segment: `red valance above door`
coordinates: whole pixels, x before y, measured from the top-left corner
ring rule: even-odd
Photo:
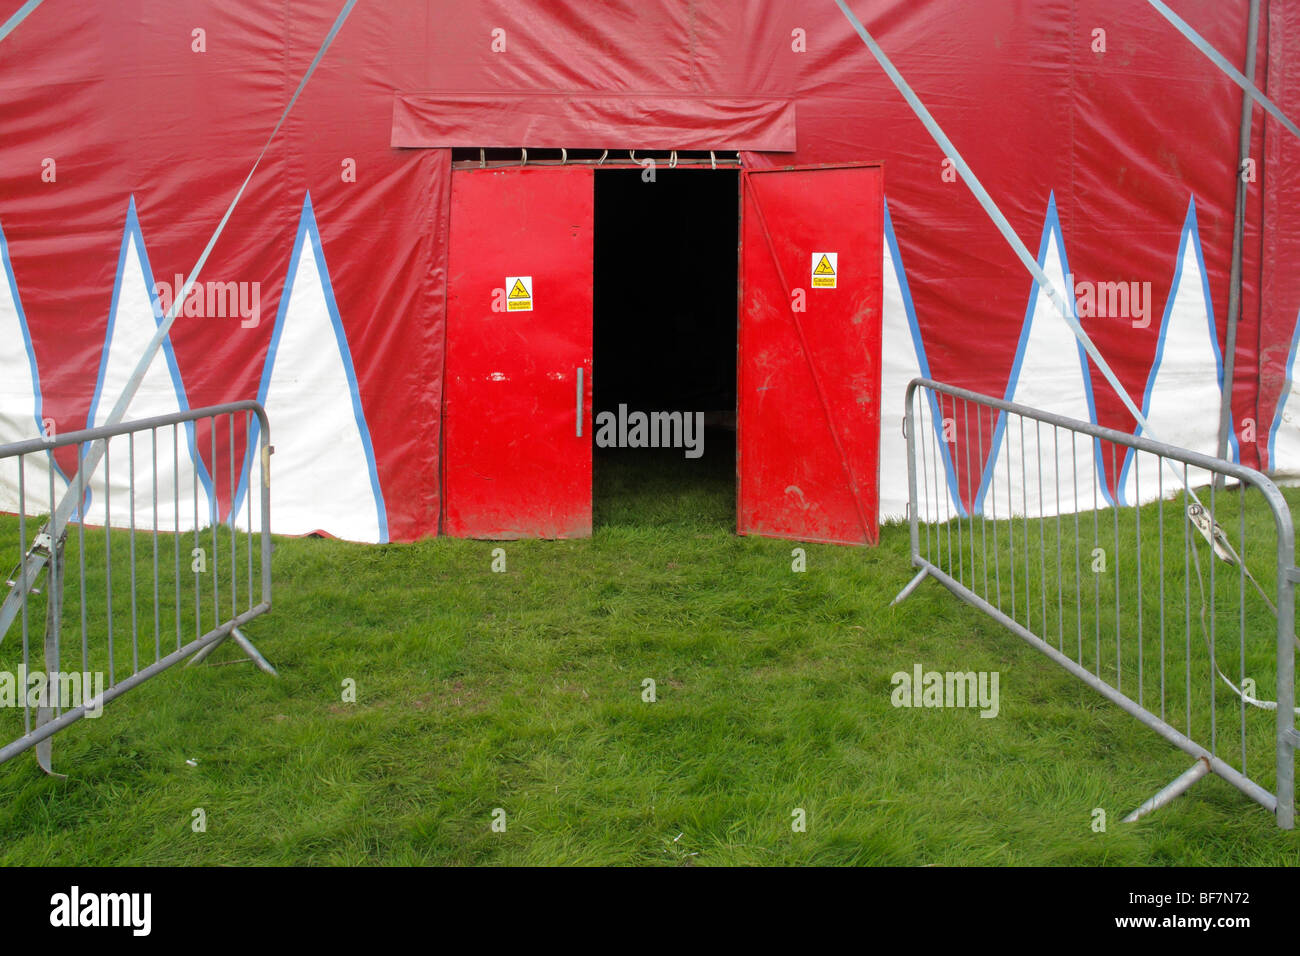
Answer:
[[[794,100],[673,94],[465,93],[409,92],[395,94],[391,138],[392,147],[434,147],[728,150],[794,152],[796,145]]]

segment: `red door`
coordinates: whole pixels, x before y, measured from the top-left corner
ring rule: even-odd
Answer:
[[[882,169],[877,164],[744,171],[741,265],[742,300],[738,373],[738,533],[861,545],[877,543],[883,231]]]
[[[561,538],[590,536],[592,475],[590,412],[592,347],[593,183],[589,167],[526,168],[453,171],[452,182],[443,449],[443,531],[452,536],[500,539],[527,537]]]

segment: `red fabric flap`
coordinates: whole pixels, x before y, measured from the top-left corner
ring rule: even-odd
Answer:
[[[792,100],[710,96],[565,94],[465,94],[416,92],[395,94],[391,143],[393,147],[443,147],[530,148],[743,150],[790,152],[796,149],[795,106]]]

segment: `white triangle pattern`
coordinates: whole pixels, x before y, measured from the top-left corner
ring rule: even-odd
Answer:
[[[901,256],[894,254],[897,246],[891,218],[886,206],[884,221],[883,268],[881,434],[879,485],[879,518],[881,522],[906,520],[909,499],[907,441],[904,432],[907,384],[914,378],[928,375],[928,367],[917,347],[920,337],[915,329]],[[923,522],[944,521],[962,512],[945,480],[941,494],[934,486],[937,468],[927,468],[932,452],[944,452],[937,439],[931,406],[926,402],[919,402],[918,429],[926,448],[924,464],[918,448],[918,513]]]
[[[90,523],[162,531],[187,530],[210,526],[215,518],[207,473],[194,447],[192,426],[184,424],[110,439],[106,455],[86,484],[89,494],[86,520]],[[133,203],[129,209],[107,335],[88,428],[104,425],[162,319]],[[158,350],[126,411],[125,422],[189,410],[168,338]]]
[[[1221,395],[1221,360],[1197,233],[1194,203],[1189,209],[1180,241],[1179,257],[1161,325],[1160,343],[1149,377],[1142,407],[1152,436],[1159,441],[1212,456],[1216,456]],[[1129,453],[1120,481],[1121,504],[1132,505],[1170,496],[1182,488],[1183,470],[1181,463],[1171,463],[1161,468],[1158,457],[1145,453]],[[1210,473],[1190,466],[1185,474],[1188,485],[1196,487],[1210,483]]]
[[[348,540],[379,543],[387,540],[386,515],[374,471],[374,460],[346,341],[335,306],[309,195],[305,203],[258,398],[267,410],[275,452],[270,461],[274,484],[271,530],[279,534],[304,534],[319,531]],[[247,456],[246,487],[253,496],[253,522],[260,522],[261,467],[258,454]],[[234,521],[237,528],[247,525],[248,501],[241,495]],[[288,495],[278,489],[293,489]]]
[[[983,512],[989,517],[1029,516],[1042,517],[1107,506],[1097,474],[1093,441],[1086,436],[1013,415],[1003,415],[993,439],[998,450],[985,474],[981,497]],[[1027,313],[1005,400],[1086,422],[1093,419],[1089,382],[1077,339],[1044,290],[1034,283],[1032,307]],[[1053,198],[1050,202],[1037,261],[1060,294],[1073,301],[1073,290],[1068,288],[1064,244]],[[957,422],[958,434],[965,427]]]
[[[39,381],[28,332],[4,234],[0,230],[0,445],[41,437],[47,430],[43,424]],[[66,486],[60,471],[52,466],[50,454],[23,455],[20,486],[20,464],[16,457],[0,458],[0,512],[17,513],[21,507],[30,517],[51,512],[50,481],[53,476],[55,502],[61,497]]]

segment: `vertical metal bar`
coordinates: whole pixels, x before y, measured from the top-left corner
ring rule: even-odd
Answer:
[[[1043,639],[1050,643],[1050,628],[1047,612],[1047,591],[1045,570],[1046,566],[1046,551],[1045,534],[1046,520],[1044,503],[1045,497],[1042,468],[1041,421],[1035,420],[1035,447],[1038,487],[1038,518],[1040,534],[1040,593],[1042,613],[1042,623]]]
[[[180,436],[177,423],[173,425],[172,443],[173,453],[173,522],[172,531],[174,558],[174,608],[177,651],[182,648],[182,610],[180,544],[181,533],[179,521],[179,447]]]
[[[963,399],[963,440],[965,464],[968,529],[968,543],[972,576],[971,581],[971,589],[975,589],[977,578],[977,566],[975,560],[974,510],[975,502],[971,487],[970,444],[969,401]]]
[[[1012,503],[1012,496],[1010,434],[1009,412],[1003,412],[1003,446],[1006,450],[1007,492],[1007,504],[1009,556],[1008,566],[1010,582],[1011,611],[1009,617],[1016,619],[1016,583],[1015,536],[1014,513]]]
[[[1191,548],[1194,546],[1190,537],[1189,521],[1186,514],[1189,497],[1184,490],[1182,501],[1184,512],[1182,521],[1184,544],[1184,587],[1185,644],[1186,716],[1187,736],[1195,736],[1192,724],[1191,663],[1191,628],[1190,560]],[[1189,488],[1187,465],[1183,463],[1183,488]]]
[[[1160,456],[1157,460],[1158,535],[1158,556],[1160,591],[1159,614],[1160,650],[1160,718],[1165,720],[1166,708],[1166,667],[1165,578],[1166,574],[1164,550],[1163,472],[1165,465],[1165,456]]]
[[[61,628],[64,567],[62,546],[58,539],[52,539],[50,547],[49,572],[47,582],[47,611],[45,655],[44,665],[46,669],[47,686],[52,692],[55,717],[62,715],[62,697],[59,691],[60,685],[58,676],[61,670]],[[48,488],[51,519],[58,502],[55,496],[54,461],[52,453],[49,457]]]
[[[19,496],[18,504],[20,543],[20,565],[17,580],[23,585],[21,597],[21,625],[22,663],[24,676],[30,671],[29,622],[29,594],[35,582],[24,580],[21,561],[28,553],[26,526],[26,514],[27,510],[25,472],[26,455],[17,455]],[[31,719],[28,696],[24,685],[22,694],[24,714],[24,733],[31,733]]]
[[[1143,701],[1144,679],[1144,653],[1142,559],[1141,515],[1142,499],[1140,489],[1140,475],[1142,455],[1135,452],[1133,457],[1134,463],[1134,495],[1135,539],[1137,586],[1137,658],[1138,680],[1138,706],[1145,706]]]
[[[1071,430],[1072,483],[1074,531],[1074,544],[1076,595],[1076,621],[1077,661],[1083,666],[1082,637],[1082,598],[1080,553],[1082,542],[1080,529],[1078,491],[1079,474],[1078,469],[1076,433]],[[1094,476],[1093,483],[1095,490],[1096,480]]]
[[[1097,469],[1099,473],[1093,485],[1094,548],[1091,553],[1093,562],[1091,566],[1093,570],[1095,650],[1095,673],[1100,678],[1102,672],[1101,663],[1101,653],[1100,632],[1101,626],[1100,603],[1099,599],[1101,575],[1096,569],[1097,552],[1100,548],[1099,539],[1099,516],[1100,510],[1098,498],[1098,487],[1102,477],[1100,468]],[[1093,446],[1095,459],[1101,450],[1100,443],[1094,440]]]
[[[946,480],[946,465],[940,457],[940,448],[942,441],[942,409],[936,402],[940,397],[931,395],[935,403],[930,406],[931,416],[939,415],[932,424],[931,432],[933,444],[933,452],[931,464],[935,485],[935,508],[934,512],[935,536],[935,564],[943,566],[944,540],[944,528],[942,523],[949,503],[949,495],[946,482],[941,482],[940,470]]]
[[[939,392],[936,396],[937,403],[936,464],[938,475],[944,482],[944,492],[936,502],[942,508],[936,512],[939,564],[951,573],[953,564],[951,516],[953,507],[951,478],[948,467],[953,464],[949,450],[945,430],[947,416],[944,404],[946,396]]]
[[[922,390],[918,388],[909,388],[906,396],[904,426],[907,451],[909,510],[908,520],[911,554],[913,558],[919,556],[919,530],[918,521],[919,503],[917,495],[916,466],[915,456],[916,448],[916,436],[914,406]]]
[[[219,577],[220,573],[219,563],[220,549],[217,534],[216,494],[217,458],[217,419],[215,415],[210,417],[211,424],[210,437],[212,489],[212,499],[209,504],[209,520],[211,532],[212,560],[210,571],[212,581],[213,601],[213,628],[220,625]]]
[[[151,429],[152,489],[152,540],[154,633],[155,641],[155,662],[161,658],[161,629],[159,577],[158,542],[158,478],[157,455],[157,427]]]
[[[986,601],[988,597],[988,572],[987,529],[987,517],[983,499],[979,503],[979,508],[981,523],[981,563],[983,582],[983,593]],[[980,468],[981,483],[986,464],[982,444],[982,405],[976,404],[977,461]]]
[[[1276,698],[1278,705],[1276,712],[1276,776],[1277,824],[1288,831],[1294,827],[1294,744],[1292,740],[1295,719],[1294,666],[1295,638],[1293,565],[1295,561],[1294,531],[1289,510],[1279,511],[1277,503],[1271,503],[1277,535],[1277,632],[1276,637],[1277,671]]]
[[[1245,481],[1239,481],[1239,559],[1237,563],[1239,570],[1239,635],[1240,671],[1239,686],[1244,686],[1246,675],[1245,624],[1245,603],[1246,589],[1245,570],[1247,566],[1246,508]],[[1243,774],[1247,774],[1246,717],[1246,703],[1243,695],[1240,700],[1241,746],[1242,759],[1241,770]]]
[[[86,498],[83,473],[79,467],[77,474],[78,500],[77,519],[79,565],[79,590],[82,660],[82,674],[89,672],[87,604],[86,595],[85,528],[85,514]],[[77,460],[80,460],[83,445],[78,444],[77,449]]]
[[[197,448],[197,428],[196,428],[194,452],[195,466],[192,470],[193,502],[194,521],[193,530],[193,543],[191,555],[191,566],[193,570],[195,553],[200,551],[199,493],[198,470],[198,463],[200,458]],[[198,573],[191,570],[194,581],[194,623],[196,640],[202,636],[201,619],[201,596],[200,577]]]
[[[229,431],[229,460],[228,464],[229,478],[229,498],[230,516],[229,527],[231,550],[231,618],[238,616],[237,597],[237,546],[235,534],[235,496],[236,484],[234,463],[235,457],[235,417],[232,413],[227,415]]]
[[[1217,756],[1217,711],[1216,688],[1213,671],[1217,667],[1216,638],[1217,597],[1216,588],[1216,557],[1211,547],[1207,563],[1209,567],[1209,608],[1208,606],[1211,672],[1208,679],[1210,698],[1211,730],[1211,753]],[[1213,481],[1210,485],[1210,525],[1213,529],[1217,524],[1216,499],[1216,491]]]
[[[954,397],[953,406],[954,455],[953,460],[955,477],[958,466],[964,462],[963,475],[957,479],[959,502],[963,497],[963,482],[964,484],[964,499],[970,501],[969,474],[969,455],[966,440],[968,436],[964,431],[958,440],[957,423],[958,400]],[[967,541],[966,526],[959,511],[957,517],[959,533],[959,564],[961,571],[958,579],[964,586],[966,583],[964,575],[967,551]],[[965,400],[962,400],[964,417]],[[971,571],[974,576],[974,567],[972,562]]]
[[[997,496],[997,462],[998,446],[995,440],[999,433],[997,413],[990,409],[991,433],[991,447],[989,453],[990,461],[988,466],[989,482],[986,498],[991,504],[992,512],[992,521],[995,589],[997,597],[996,606],[1002,612],[1002,597],[1000,575],[1000,547],[998,527],[998,517],[996,512]]]
[[[272,545],[270,529],[271,487],[270,459],[271,453],[268,421],[263,420],[260,429],[262,444],[260,460],[261,468],[262,510],[261,557],[262,589],[262,600],[269,605],[272,597],[271,580],[271,553]]]
[[[1053,472],[1055,488],[1056,510],[1056,581],[1058,593],[1058,649],[1063,652],[1064,640],[1064,621],[1062,581],[1061,567],[1062,545],[1061,516],[1059,429],[1053,425],[1053,441],[1054,449]]]
[[[1116,688],[1122,690],[1122,638],[1121,615],[1120,576],[1120,544],[1118,515],[1119,511],[1118,494],[1121,490],[1117,480],[1117,498],[1113,513],[1114,545],[1112,559],[1114,571],[1114,581],[1116,641]],[[1116,446],[1111,443],[1111,454],[1112,474],[1118,475],[1116,468]]]
[[[246,495],[246,509],[247,519],[246,523],[247,567],[247,580],[248,610],[252,609],[254,602],[253,565],[253,550],[252,546],[253,534],[251,498],[251,479],[250,477]],[[252,423],[253,414],[248,410],[245,414],[245,445],[246,457],[253,460]],[[234,506],[232,502],[232,517],[234,512]]]
[[[109,685],[115,684],[115,664],[113,608],[111,530],[111,448],[114,440],[110,439],[104,441],[104,460],[105,524],[106,609],[107,621],[107,635],[109,666]]]
[[[960,500],[955,505],[953,518],[950,522],[950,535],[952,523],[956,525],[958,542],[957,547],[957,580],[964,582],[965,547],[964,542],[964,527],[961,520],[960,511]],[[953,466],[954,478],[959,458],[956,446],[956,421],[957,399],[953,396],[952,416],[951,420],[953,424],[953,453],[950,457]],[[945,417],[945,426],[949,420]],[[956,496],[960,499],[960,491]],[[955,483],[959,489],[960,484]]]
[[[934,518],[935,544],[935,563],[940,567],[944,566],[944,544],[946,529],[948,499],[947,492],[939,490],[941,478],[946,479],[946,463],[941,459],[942,431],[942,405],[935,405],[931,407],[931,416],[936,416],[935,421],[932,468],[936,490]],[[937,403],[942,402],[942,394],[934,394],[931,399]]]
[[[927,511],[925,518],[926,546],[926,560],[933,563],[934,559],[931,538],[931,515],[937,515],[937,500],[933,511],[930,510],[929,472],[930,466],[928,461],[927,450],[932,440],[930,436],[932,429],[925,424],[926,412],[929,407],[930,395],[928,388],[918,387],[913,396],[913,401],[920,410],[920,425],[908,424],[908,428],[918,427],[928,430],[914,436],[908,435],[909,442],[914,441],[921,457],[920,468],[924,490],[924,500]],[[909,407],[909,411],[913,414],[913,422],[916,422],[916,407]],[[919,513],[916,519],[921,520]]]
[[[1025,589],[1026,629],[1032,631],[1032,611],[1030,579],[1031,575],[1031,564],[1028,493],[1027,470],[1027,449],[1024,426],[1024,414],[1019,415],[1020,449],[1022,485],[1022,520],[1024,535],[1025,567]]]
[[[139,671],[137,590],[136,585],[136,536],[135,505],[136,501],[135,480],[135,467],[134,444],[135,432],[129,432],[128,436],[129,460],[129,559],[131,606],[132,648],[133,675]]]

